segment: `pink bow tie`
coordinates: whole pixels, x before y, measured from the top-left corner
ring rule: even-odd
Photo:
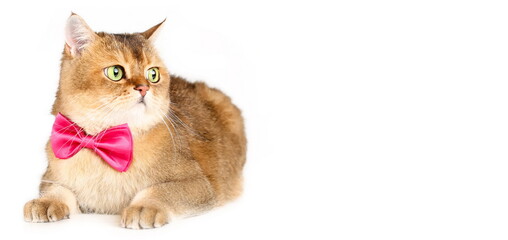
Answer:
[[[83,148],[88,148],[92,150],[113,168],[121,172],[125,172],[128,168],[132,160],[133,152],[133,142],[131,133],[127,123],[107,129],[94,136],[87,135],[84,130],[68,119],[64,116],[58,113],[54,123],[50,139],[53,151],[56,157],[60,159],[67,159],[73,156]]]

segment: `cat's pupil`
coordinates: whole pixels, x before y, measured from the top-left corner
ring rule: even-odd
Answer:
[[[156,74],[155,70],[151,70],[152,75],[152,79],[155,79],[156,75]]]
[[[113,70],[115,77],[117,76],[119,72],[118,68],[114,68]]]

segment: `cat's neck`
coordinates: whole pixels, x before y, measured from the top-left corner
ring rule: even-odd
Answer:
[[[82,114],[69,112],[62,112],[63,115],[67,117],[78,126],[83,129],[86,134],[94,136],[105,130],[118,125],[127,124],[131,132],[134,137],[150,131],[153,127],[162,122],[162,119],[158,115],[154,114],[145,114],[142,116],[130,114],[110,114],[106,119],[96,118]]]

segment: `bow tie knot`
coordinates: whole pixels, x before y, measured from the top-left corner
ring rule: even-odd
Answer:
[[[85,135],[82,139],[82,141],[83,147],[88,148],[93,150],[96,146],[95,145],[95,137],[90,135]]]
[[[133,142],[131,133],[127,124],[112,127],[101,132],[94,136],[86,134],[84,130],[61,114],[59,113],[56,117],[50,140],[53,152],[58,159],[67,159],[72,157],[83,148],[91,149],[113,168],[121,172],[125,172],[132,161],[133,153]]]

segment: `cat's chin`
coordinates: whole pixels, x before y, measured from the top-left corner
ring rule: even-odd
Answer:
[[[162,121],[160,115],[158,112],[163,110],[153,109],[153,107],[148,107],[146,103],[141,102],[135,104],[128,108],[122,111],[109,112],[106,121],[98,121],[90,119],[87,115],[82,113],[76,114],[69,113],[67,116],[85,130],[86,134],[95,135],[104,130],[111,127],[127,123],[133,135],[137,135],[149,130],[158,123]]]
[[[134,135],[142,132],[147,131],[159,122],[160,118],[156,110],[150,107],[149,108],[145,102],[140,102],[135,104],[132,108],[128,110],[126,114],[118,114],[117,122],[120,124],[127,123]]]
[[[137,103],[132,107],[132,111],[134,111],[142,114],[147,111],[147,107],[146,102],[141,101]]]

